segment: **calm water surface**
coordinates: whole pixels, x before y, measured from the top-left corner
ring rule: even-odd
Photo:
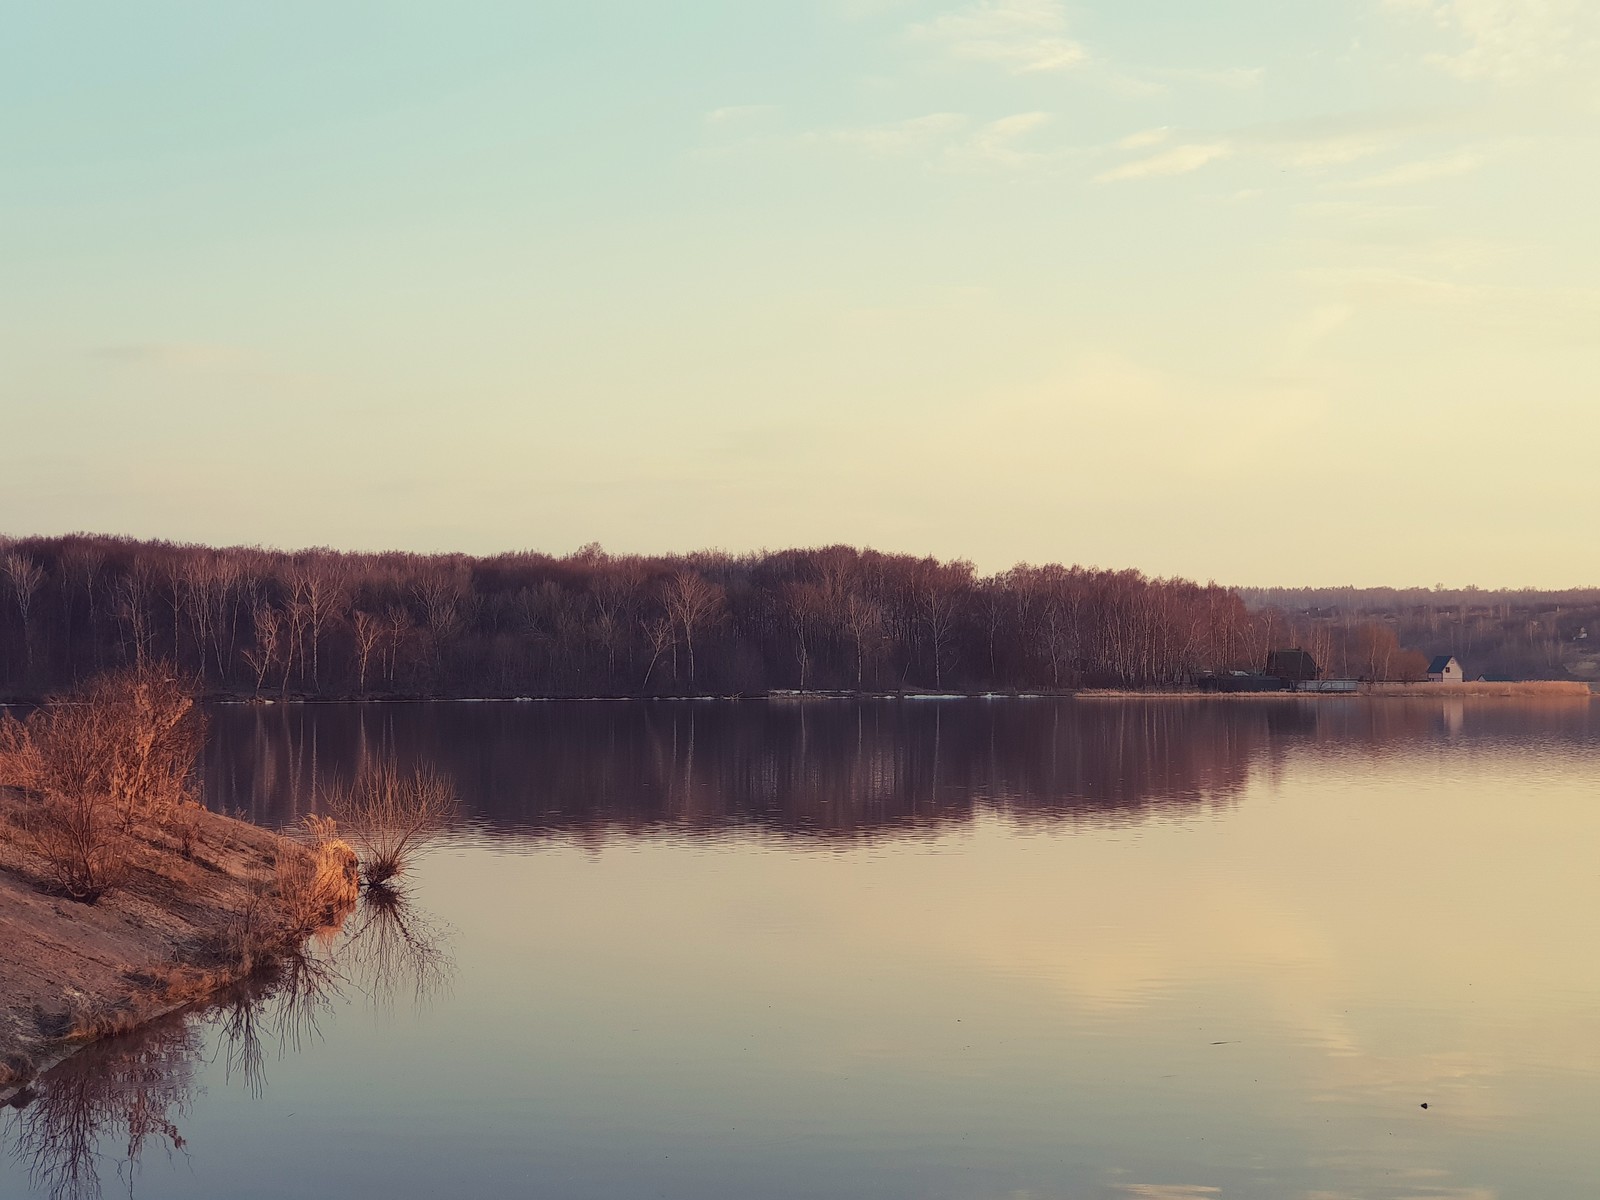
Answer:
[[[1600,716],[1590,704],[1328,700],[1313,702],[902,701],[894,702],[411,705],[226,708],[216,711],[205,776],[212,805],[285,826],[314,810],[318,788],[381,753],[439,765],[463,796],[461,825],[419,865],[403,911],[359,911],[310,978],[96,1048],[43,1079],[33,1102],[0,1118],[0,1197],[116,1193],[153,1197],[856,1197],[961,1200],[1578,1197],[1600,1194],[1600,858]]]

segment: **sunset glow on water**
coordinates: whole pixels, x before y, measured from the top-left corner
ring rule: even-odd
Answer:
[[[420,997],[404,967],[381,993],[358,970],[294,1037],[265,1002],[259,1093],[243,1075],[225,1014],[198,1017],[151,1053],[140,1087],[177,1079],[167,1112],[185,1144],[172,1154],[153,1136],[132,1176],[136,1196],[480,1195],[845,1197],[1497,1197],[1581,1195],[1596,1166],[1588,1129],[1600,1107],[1600,962],[1587,949],[1600,883],[1593,866],[1600,725],[1589,706],[1327,700],[1312,702],[957,701],[925,703],[387,706],[217,710],[207,774],[214,802],[288,823],[323,778],[379,743],[437,762],[456,779],[465,803],[460,826],[416,871],[411,898],[450,962]],[[5,1123],[7,1195],[49,1194],[38,1175],[49,1096],[72,1088],[70,1066]],[[125,1086],[102,1105],[101,1174],[127,1156],[116,1114],[140,1093]]]

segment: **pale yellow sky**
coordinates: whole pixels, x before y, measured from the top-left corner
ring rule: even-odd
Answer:
[[[0,170],[0,529],[13,534],[87,529],[204,541],[439,549],[738,550],[840,541],[974,559],[982,569],[1057,559],[1244,583],[1571,585],[1598,582],[1591,452],[1600,439],[1600,154],[1600,9],[1578,0],[1352,0],[1292,8],[1264,0],[1197,6],[1169,0],[839,0],[761,7],[698,0],[675,6],[396,5],[376,38],[358,15],[291,4],[249,14],[161,5],[17,14],[0,53],[0,104],[20,116]]]

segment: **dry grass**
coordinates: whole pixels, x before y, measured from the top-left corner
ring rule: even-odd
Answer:
[[[208,998],[237,980],[235,972],[223,967],[206,968],[181,964],[170,964],[159,968],[138,972],[130,975],[131,991],[113,1003],[81,1004],[71,1014],[69,1027],[62,1038],[69,1042],[91,1042],[132,1032],[159,1016]]]
[[[424,767],[404,775],[393,762],[382,762],[366,767],[350,787],[337,789],[325,799],[328,807],[359,850],[363,875],[369,885],[382,885],[405,871],[418,851],[449,823],[456,810],[456,799],[452,783],[438,771]]]
[[[1466,682],[1457,684],[1437,683],[1381,683],[1363,686],[1364,693],[1379,696],[1426,697],[1430,698],[1473,697],[1524,698],[1530,699],[1571,698],[1589,699],[1593,693],[1587,683],[1573,681],[1515,681],[1511,682]]]
[[[255,894],[244,910],[238,913],[220,941],[216,956],[233,979],[243,978],[293,953],[310,937],[322,931],[337,928],[359,899],[359,868],[355,851],[337,836],[333,821],[314,817],[306,825],[313,840],[309,848],[288,842],[278,850],[270,881]]]
[[[112,1002],[79,1006],[71,1015],[65,1041],[88,1042],[131,1032],[160,1015],[209,999],[228,987],[296,957],[308,938],[338,927],[355,906],[360,895],[356,855],[348,845],[336,837],[333,822],[315,819],[308,823],[314,840],[310,847],[287,842],[279,851],[272,873],[224,931],[190,963],[173,963],[129,974],[130,991]]]
[[[336,926],[359,899],[359,871],[357,855],[347,843],[337,837],[332,820],[313,818],[308,823],[316,840],[308,854],[289,849],[280,853],[275,864],[272,901],[279,920],[290,934],[300,940],[320,930]]]
[[[1390,697],[1435,699],[1457,697],[1587,700],[1594,694],[1587,683],[1568,681],[1518,681],[1497,683],[1475,682],[1456,684],[1402,682],[1362,683],[1358,692],[1309,692],[1287,691],[1252,692],[1208,692],[1195,689],[1147,691],[1120,689],[1087,689],[1074,694],[1078,699],[1214,701],[1333,700],[1348,699],[1353,696],[1386,698]]]
[[[1145,691],[1107,688],[1103,689],[1085,689],[1072,694],[1074,699],[1093,700],[1125,700],[1208,701],[1217,700],[1238,701],[1315,699],[1340,695],[1333,693],[1303,693],[1276,691],[1250,692],[1210,692],[1197,689],[1179,690],[1170,689]]]
[[[22,1050],[56,1055],[62,1043],[90,1042],[135,1030],[161,1015],[210,999],[229,986],[273,969],[290,970],[310,937],[340,925],[360,900],[360,861],[330,819],[312,819],[301,844],[205,812],[196,799],[193,775],[203,729],[192,702],[174,680],[155,671],[125,672],[98,681],[76,698],[51,700],[24,723],[0,716],[0,899],[9,901],[7,936],[0,944],[0,1053]],[[41,891],[97,905],[71,915],[38,896]],[[0,1057],[0,1090],[15,1084],[21,1068]],[[410,833],[395,844],[402,859],[419,836]],[[154,963],[136,970],[119,969],[117,963]]]
[[[92,904],[127,881],[136,837],[152,828],[171,830],[186,855],[192,854],[197,804],[194,770],[204,735],[204,723],[185,687],[163,669],[151,667],[111,673],[92,682],[79,695],[53,698],[23,723],[8,715],[0,717],[0,785],[14,788],[29,799],[14,828],[17,841],[44,864],[56,889],[73,900]]]

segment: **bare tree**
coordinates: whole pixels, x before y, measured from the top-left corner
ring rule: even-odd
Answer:
[[[787,586],[782,593],[781,602],[794,639],[795,653],[799,669],[799,687],[802,692],[806,690],[816,641],[821,635],[821,626],[828,612],[828,598],[823,588],[813,583],[794,583]]]
[[[133,664],[141,666],[153,660],[155,639],[154,618],[151,608],[153,589],[150,567],[142,562],[135,562],[130,570],[117,581],[116,590],[118,614],[125,631],[124,645],[131,648]]]
[[[689,665],[689,681],[691,689],[695,686],[697,676],[694,643],[695,632],[705,626],[720,610],[724,601],[724,589],[704,579],[698,572],[686,569],[679,571],[669,578],[663,590],[663,602],[668,614],[682,632]]]
[[[927,559],[917,589],[916,600],[921,620],[927,630],[932,651],[935,688],[943,688],[944,671],[949,659],[966,586],[970,584],[972,573],[971,565],[966,563],[941,564]]]
[[[245,653],[246,661],[256,672],[255,692],[259,695],[266,676],[277,661],[282,651],[283,618],[280,611],[268,603],[260,602],[251,610],[256,645]]]
[[[873,599],[864,595],[853,593],[847,598],[844,609],[844,620],[855,651],[855,676],[857,691],[863,687],[864,665],[871,653],[875,651],[884,636],[883,631],[885,627],[881,606]]]
[[[12,552],[4,555],[3,568],[11,583],[14,595],[21,615],[25,657],[30,675],[33,667],[33,640],[30,619],[34,598],[44,581],[45,576],[42,568],[20,553]]]
[[[391,605],[385,610],[384,619],[386,666],[386,676],[389,687],[394,688],[400,651],[410,637],[415,625],[409,613],[403,605]]]
[[[365,695],[369,662],[386,635],[386,626],[382,619],[364,610],[358,609],[352,613],[351,626],[357,653],[358,675],[358,693]]]
[[[665,654],[672,654],[675,658],[676,644],[676,626],[670,617],[661,616],[646,622],[645,630],[652,652],[641,686],[641,691],[648,693],[651,676],[657,664]]]
[[[444,649],[455,637],[461,624],[464,590],[454,573],[434,573],[416,584],[416,593],[423,606],[435,677],[442,675]]]
[[[300,564],[290,575],[292,609],[303,616],[303,628],[309,632],[311,683],[313,690],[321,690],[321,648],[325,632],[345,603],[345,590],[335,561],[317,557]]]

